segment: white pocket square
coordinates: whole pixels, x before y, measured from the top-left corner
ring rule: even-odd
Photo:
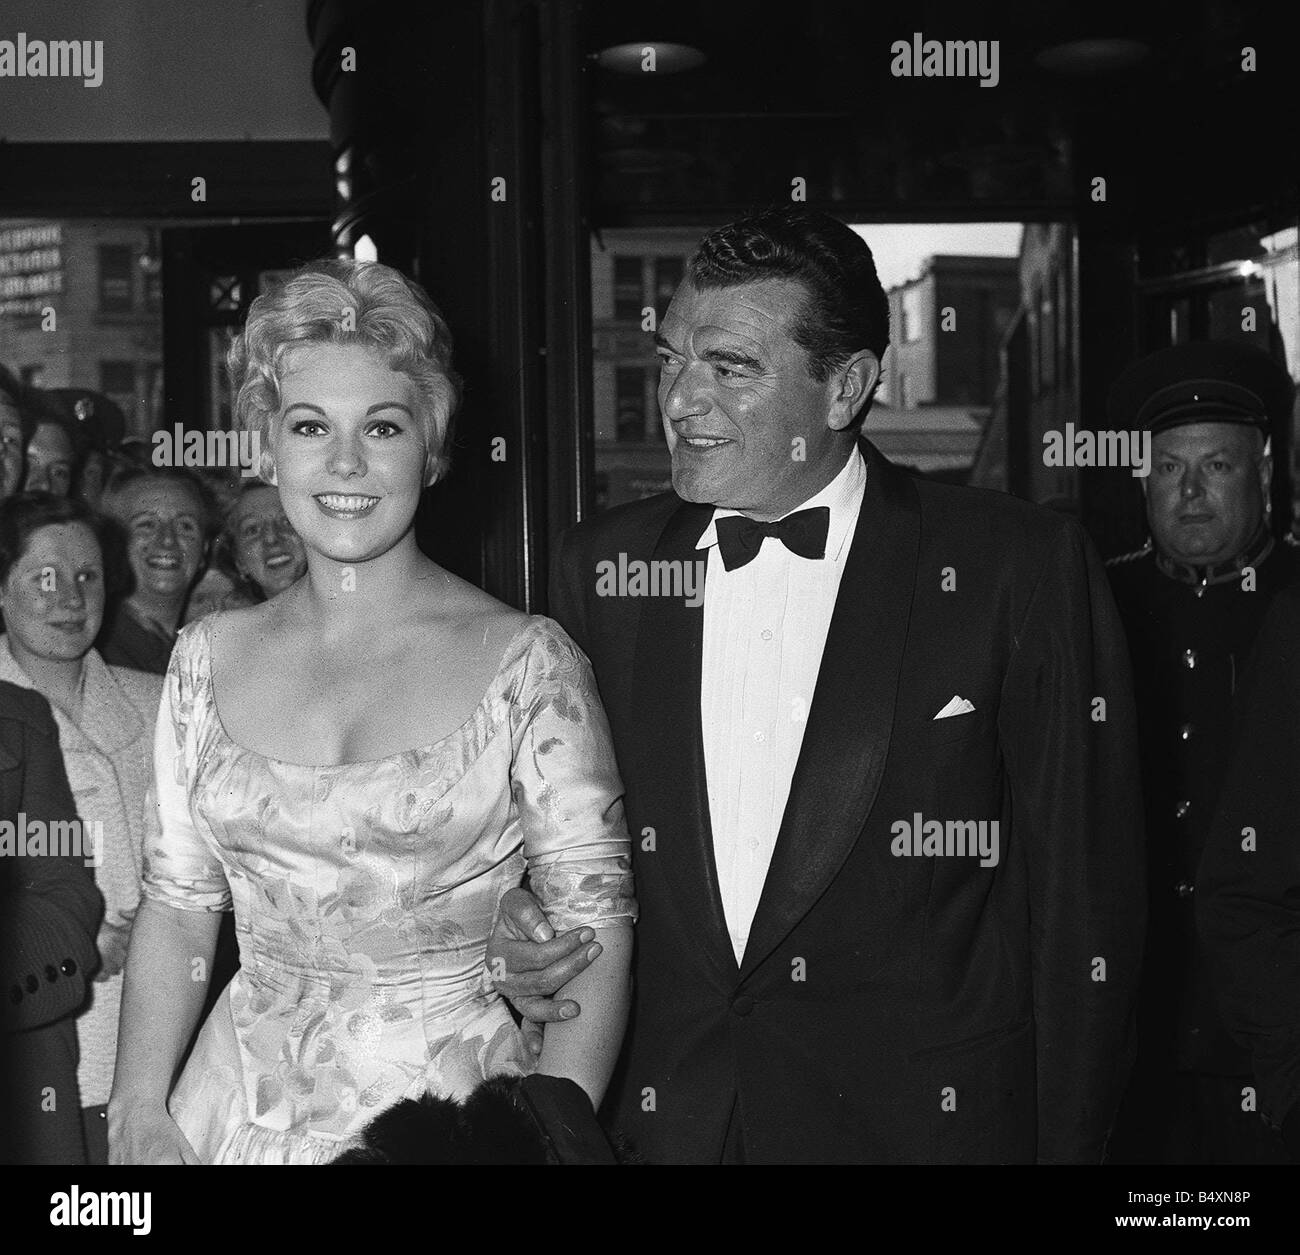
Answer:
[[[934,721],[973,712],[975,708],[971,702],[955,694],[942,709],[934,717]]]

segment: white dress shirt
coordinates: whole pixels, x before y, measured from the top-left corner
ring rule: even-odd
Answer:
[[[865,493],[867,468],[856,446],[845,466],[831,482],[796,510],[828,506],[831,512],[824,559],[801,559],[776,538],[765,538],[757,558],[729,572],[725,569],[717,545],[716,520],[740,512],[718,508],[696,547],[709,549],[705,584],[701,694],[702,733],[714,850],[721,896],[737,962],[742,959],[782,821],[842,574]]]

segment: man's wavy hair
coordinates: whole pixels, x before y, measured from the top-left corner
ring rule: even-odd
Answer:
[[[697,292],[777,279],[801,283],[809,296],[788,321],[791,337],[808,354],[808,372],[816,382],[824,382],[856,353],[868,349],[882,361],[890,341],[889,306],[868,244],[846,225],[828,214],[796,207],[782,207],[758,212],[706,234],[688,265],[687,276]],[[856,418],[859,424],[872,406],[870,396]]]
[[[253,301],[243,333],[232,343],[227,359],[233,394],[234,419],[238,428],[259,433],[262,446],[260,473],[269,482],[274,465],[270,453],[272,425],[281,406],[280,386],[289,353],[304,344],[357,345],[381,352],[389,367],[409,377],[417,395],[416,418],[423,432],[426,450],[424,483],[429,484],[448,473],[451,421],[461,396],[461,380],[452,367],[453,342],[446,321],[422,288],[396,270],[376,262],[329,260],[310,263]]]

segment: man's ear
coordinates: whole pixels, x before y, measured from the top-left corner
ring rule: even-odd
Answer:
[[[862,350],[856,354],[831,377],[835,382],[835,393],[831,399],[831,405],[827,418],[827,426],[833,430],[843,431],[853,424],[873,393],[880,379],[881,365],[879,358],[871,350]]]

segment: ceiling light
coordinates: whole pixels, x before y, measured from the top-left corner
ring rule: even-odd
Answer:
[[[690,45],[664,41],[645,40],[618,44],[602,49],[596,56],[597,63],[604,69],[623,74],[673,74],[697,68],[706,61],[705,54],[699,49]]]

